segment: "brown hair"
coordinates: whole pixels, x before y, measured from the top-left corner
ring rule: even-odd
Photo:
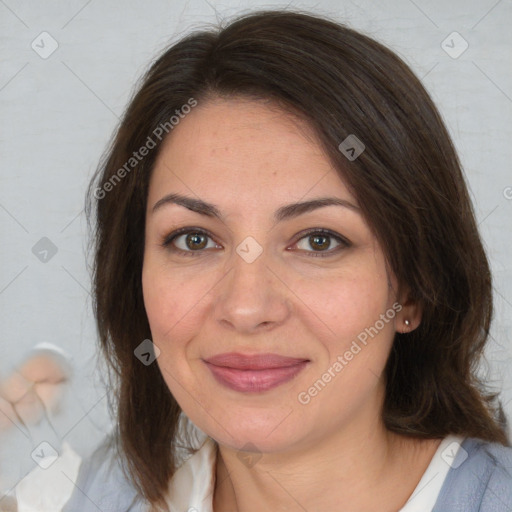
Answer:
[[[129,105],[89,191],[88,215],[95,211],[94,299],[100,344],[112,371],[117,435],[130,478],[141,495],[154,504],[160,504],[176,464],[178,418],[181,410],[165,383],[157,364],[143,365],[134,355],[134,349],[151,334],[143,302],[141,284],[147,192],[151,172],[161,144],[155,129],[165,125],[172,137],[169,119],[192,98],[201,103],[215,96],[269,99],[301,116],[314,128],[329,158],[357,199],[367,221],[379,239],[391,270],[424,310],[420,327],[408,334],[397,333],[386,369],[386,393],[383,416],[387,429],[408,436],[431,439],[456,434],[508,444],[504,421],[476,373],[488,335],[492,312],[492,289],[489,269],[458,158],[441,117],[421,83],[399,57],[376,41],[340,24],[308,14],[285,11],[264,11],[243,16],[221,29],[194,32],[171,46],[153,63]],[[350,162],[337,146],[352,133],[367,147],[358,158]],[[135,151],[147,144],[150,137],[155,145],[143,159],[130,161]]]

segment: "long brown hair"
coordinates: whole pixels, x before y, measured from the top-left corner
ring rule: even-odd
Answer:
[[[147,190],[153,166],[164,136],[172,136],[171,117],[193,98],[200,103],[217,96],[269,99],[306,120],[314,128],[329,158],[357,199],[365,217],[378,238],[391,269],[401,286],[409,289],[412,298],[422,304],[422,324],[410,334],[397,333],[386,369],[386,393],[382,417],[388,429],[406,436],[435,439],[454,433],[508,444],[503,417],[475,373],[488,335],[492,313],[492,286],[488,262],[482,246],[459,160],[440,116],[424,87],[399,57],[379,43],[343,25],[305,13],[282,11],[261,11],[240,17],[223,28],[193,32],[170,47],[152,64],[127,109],[114,138],[89,189],[87,211],[94,224],[94,302],[100,343],[111,371],[112,398],[121,455],[134,486],[145,499],[159,506],[176,465],[178,422],[181,410],[165,383],[157,364],[143,365],[133,354],[137,346],[151,335],[143,301],[141,282]],[[366,146],[360,157],[350,160],[337,147],[350,135],[354,135]],[[133,157],[142,146],[153,146],[143,158]]]

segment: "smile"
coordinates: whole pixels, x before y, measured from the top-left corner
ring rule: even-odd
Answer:
[[[239,392],[263,392],[274,388],[291,380],[307,366],[309,360],[282,356],[274,354],[247,355],[232,353],[215,356],[204,361],[216,380],[222,385]]]

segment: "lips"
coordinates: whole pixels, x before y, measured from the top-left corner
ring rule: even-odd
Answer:
[[[222,385],[239,392],[260,392],[272,389],[292,379],[306,367],[309,360],[301,358],[294,358],[273,354],[265,354],[249,355],[237,353],[227,353],[214,356],[204,361],[216,380]]]

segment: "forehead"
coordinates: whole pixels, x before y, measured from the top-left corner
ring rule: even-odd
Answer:
[[[199,105],[183,118],[166,139],[162,147],[153,172],[150,185],[150,200],[157,200],[156,194],[174,191],[197,195],[204,199],[216,199],[220,196],[233,197],[247,205],[260,200],[260,207],[286,200],[296,200],[328,194],[354,200],[326,155],[312,128],[304,121],[268,102],[245,99],[217,99]]]

